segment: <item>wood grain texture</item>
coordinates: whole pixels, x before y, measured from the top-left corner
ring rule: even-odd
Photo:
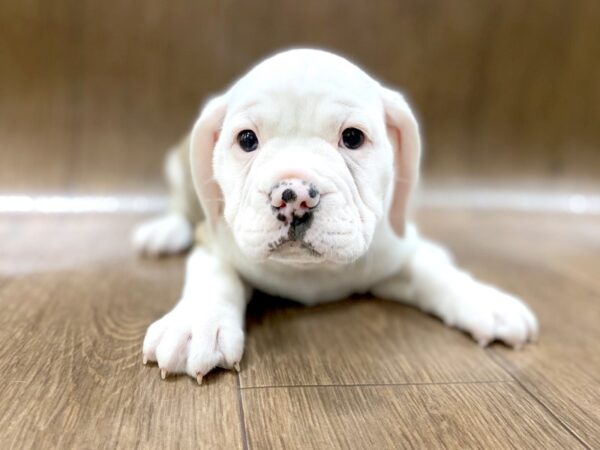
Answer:
[[[22,264],[17,274],[0,278],[0,412],[0,440],[2,448],[125,448],[242,448],[236,375],[223,373],[207,378],[202,389],[190,379],[172,378],[163,383],[155,366],[144,367],[141,362],[141,343],[147,326],[170,308],[181,290],[182,260],[145,262],[118,254],[126,242],[118,233],[127,227],[104,218],[102,226],[82,227],[80,231],[90,242],[112,229],[114,237],[101,240],[103,246],[118,256],[109,260],[88,258],[69,260],[53,247],[40,249],[39,258],[58,258],[61,263],[69,263],[60,270],[50,270],[48,262],[43,266]],[[80,246],[86,239],[62,239],[62,251],[72,253],[98,252],[99,246]],[[30,233],[28,238],[52,239],[53,233],[43,235]],[[63,218],[63,229],[74,230],[74,224]],[[2,233],[2,247],[11,233]],[[57,231],[51,224],[47,231]]]
[[[541,324],[541,342],[524,352],[512,352],[499,347],[492,348],[493,357],[503,367],[584,442],[592,448],[600,446],[600,338],[600,287],[597,276],[600,265],[600,235],[597,231],[600,224],[600,219],[596,217],[514,215],[494,213],[486,215],[455,211],[451,214],[423,213],[424,222],[432,235],[442,238],[454,248],[459,258],[473,273],[522,297],[535,309]],[[460,229],[470,228],[469,239],[460,236]],[[467,222],[479,225],[466,227]],[[443,227],[438,221],[443,215]]]
[[[262,0],[251,4],[241,1],[167,2],[163,0],[131,1],[58,0],[50,3],[40,0],[1,2],[0,14],[0,190],[68,190],[108,192],[160,189],[161,161],[166,147],[176,142],[189,128],[204,98],[223,89],[262,57],[280,49],[304,45],[329,48],[347,55],[387,83],[404,88],[420,116],[426,145],[425,172],[437,176],[526,178],[529,174],[553,179],[596,179],[600,165],[600,127],[600,58],[600,4],[596,0],[470,1],[385,0],[376,2],[307,0],[303,2]]]
[[[506,373],[488,358],[483,350],[472,343],[470,338],[446,327],[439,321],[413,309],[394,303],[365,298],[307,308],[291,304],[287,307],[277,306],[278,299],[265,300],[263,305],[251,305],[248,317],[247,331],[252,337],[247,344],[241,381],[243,387],[267,386],[417,383],[507,380]]]
[[[543,408],[513,383],[475,383],[454,385],[350,387],[316,387],[245,389],[242,392],[247,421],[249,447],[259,449],[282,448],[296,449],[317,448],[345,449],[460,448],[581,448],[578,442],[548,416]]]
[[[600,389],[598,349],[599,287],[595,277],[598,217],[421,210],[418,216],[424,232],[449,244],[462,264],[478,276],[524,297],[538,313],[542,328],[541,341],[518,353],[497,345],[484,352],[462,333],[445,327],[434,319],[400,305],[362,298],[307,309],[266,296],[251,306],[248,316],[246,353],[239,376],[223,370],[210,375],[201,388],[185,376],[161,381],[156,366],[143,367],[140,360],[141,341],[147,325],[170,309],[179,295],[183,274],[183,258],[143,261],[132,256],[128,244],[130,227],[144,217],[112,215],[3,215],[0,221],[0,436],[3,448],[310,448],[482,447],[487,448],[596,448],[600,442]]]

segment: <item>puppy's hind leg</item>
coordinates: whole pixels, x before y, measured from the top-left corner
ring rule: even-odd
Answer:
[[[165,168],[166,176],[169,186],[169,211],[162,216],[150,220],[138,226],[133,232],[132,241],[134,247],[138,253],[148,256],[160,256],[180,253],[189,249],[193,243],[194,236],[193,227],[202,217],[201,211],[193,189],[187,155],[188,153],[189,139],[185,139],[180,145],[170,151],[165,160]]]
[[[185,216],[175,212],[171,212],[143,223],[135,229],[132,238],[134,247],[138,253],[147,256],[161,256],[180,253],[185,251],[191,247],[193,240],[193,232],[191,223],[187,220]]]

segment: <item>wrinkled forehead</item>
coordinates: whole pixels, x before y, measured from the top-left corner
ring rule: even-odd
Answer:
[[[368,121],[381,115],[382,105],[378,83],[372,79],[358,68],[345,60],[337,61],[272,61],[268,60],[255,68],[233,86],[229,94],[228,111],[227,115],[231,118],[247,117],[250,121],[256,121],[283,124],[317,123],[324,127],[349,117],[356,122]]]

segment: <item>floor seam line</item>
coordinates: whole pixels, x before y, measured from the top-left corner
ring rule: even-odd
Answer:
[[[241,385],[240,374],[236,372],[236,392],[238,400],[238,413],[240,425],[240,429],[242,442],[242,446],[243,450],[249,450],[249,446],[247,430],[244,408],[243,403],[243,398],[241,392],[242,388]]]
[[[567,424],[556,415],[552,409],[548,406],[529,389],[525,385],[514,373],[510,366],[509,362],[505,360],[502,356],[490,349],[486,349],[486,353],[490,354],[490,359],[509,374],[516,384],[517,384],[539,405],[569,434],[574,438],[585,448],[589,450],[593,448],[582,438]]]
[[[508,379],[506,380],[492,380],[470,381],[442,382],[428,382],[406,383],[376,383],[342,384],[310,384],[288,385],[251,386],[240,387],[241,390],[289,388],[329,388],[364,387],[385,387],[420,386],[468,385],[475,384],[491,384],[514,383],[514,379]]]

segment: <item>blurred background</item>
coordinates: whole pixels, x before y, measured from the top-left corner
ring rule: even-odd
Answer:
[[[140,194],[164,192],[161,163],[165,149],[188,131],[205,97],[223,89],[260,59],[280,49],[302,46],[320,47],[344,54],[385,83],[400,88],[411,101],[421,120],[425,144],[424,175],[430,182],[594,191],[600,168],[600,3],[596,0],[506,0],[502,1],[440,0],[325,1],[319,0],[202,1],[122,0],[3,0],[0,7],[0,193]]]

